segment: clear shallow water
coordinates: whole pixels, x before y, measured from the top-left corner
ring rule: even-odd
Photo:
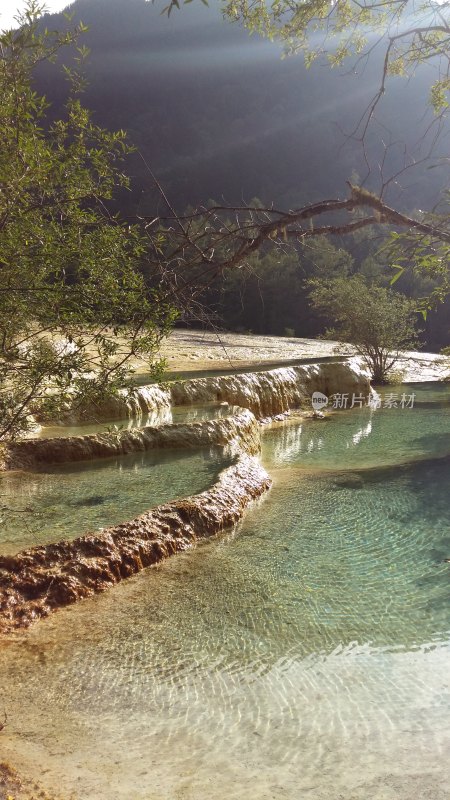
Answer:
[[[206,405],[176,406],[161,409],[142,416],[138,421],[134,418],[102,422],[71,425],[42,427],[39,431],[30,433],[29,438],[46,438],[79,436],[106,432],[111,429],[115,430],[120,429],[126,430],[134,427],[157,426],[175,423],[186,423],[199,422],[231,415],[236,407],[217,404]]]
[[[0,512],[0,554],[11,553],[32,546],[67,539],[130,519],[154,506],[201,491],[212,485],[219,471],[229,463],[220,450],[210,449],[191,451],[185,449],[152,451],[92,462],[50,467],[35,473],[0,473],[0,507],[7,509]]]
[[[409,385],[397,387],[386,387],[379,391],[384,403],[388,393],[396,394],[400,398],[404,391],[407,395],[415,394],[413,408],[384,408],[373,410],[366,408],[333,412],[331,419],[304,422],[294,421],[271,430],[264,436],[263,455],[270,467],[296,466],[311,470],[357,470],[386,465],[397,465],[431,457],[438,457],[450,454],[450,384],[434,389],[430,386]]]
[[[360,426],[359,412],[322,424],[323,443],[312,463],[308,449],[283,457],[280,442],[299,426],[291,422],[265,435],[264,459],[276,481],[269,495],[249,512],[238,530],[143,573],[110,592],[56,614],[0,653],[0,675],[11,723],[3,740],[5,752],[29,767],[45,764],[45,781],[60,789],[78,791],[80,797],[144,800],[374,800],[448,799],[450,736],[450,565],[443,560],[450,556],[450,459],[441,451],[433,417],[426,426],[424,408],[418,435],[428,437],[419,462],[405,463],[399,424],[390,421],[391,410],[381,411],[373,422],[374,444],[368,452],[373,469],[359,468],[341,445],[351,431],[350,416]],[[330,469],[332,453],[347,469]],[[438,393],[430,393],[425,401],[434,403]],[[442,394],[435,412],[441,416]]]

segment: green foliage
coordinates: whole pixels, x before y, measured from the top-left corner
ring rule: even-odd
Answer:
[[[378,383],[386,382],[388,373],[397,362],[401,350],[409,350],[416,344],[417,338],[415,327],[415,302],[404,296],[384,287],[368,283],[360,274],[347,278],[339,278],[328,280],[314,279],[309,282],[311,300],[313,307],[329,320],[335,327],[326,333],[327,337],[348,342],[353,345],[370,370],[374,381]]]
[[[446,203],[439,214],[435,212],[427,215],[422,215],[423,220],[435,227],[436,235],[422,235],[418,237],[412,230],[405,233],[393,232],[384,251],[395,272],[390,281],[392,285],[405,276],[412,273],[419,282],[423,284],[426,291],[417,303],[417,307],[425,320],[430,311],[435,309],[450,296],[450,278],[449,274],[450,252],[450,246],[446,240],[450,237],[449,225],[450,217]]]
[[[130,358],[139,356],[153,361],[161,336],[165,334],[176,315],[160,291],[147,285],[139,266],[145,260],[148,243],[138,228],[125,225],[108,211],[108,203],[118,188],[128,188],[128,180],[120,166],[129,149],[123,131],[110,132],[96,125],[79,98],[83,88],[82,65],[87,50],[77,45],[83,24],[64,34],[38,30],[37,20],[41,7],[33,0],[28,0],[17,30],[0,36],[0,331],[0,439],[16,436],[28,426],[30,413],[55,415],[69,404],[91,403],[108,393],[115,393],[128,377]],[[33,90],[33,70],[41,61],[54,60],[62,45],[76,46],[75,68],[65,68],[70,87],[63,117],[49,122],[49,104]]]
[[[449,26],[448,7],[446,3],[437,5],[431,0],[415,6],[390,0],[381,3],[376,0],[360,3],[349,0],[338,0],[330,4],[327,0],[310,0],[306,2],[287,0],[274,0],[268,3],[263,0],[223,0],[224,13],[232,20],[242,22],[249,30],[283,42],[287,53],[304,52],[307,67],[317,58],[325,56],[332,67],[339,66],[350,57],[358,58],[374,49],[373,40],[385,41],[386,51],[382,81],[380,91],[384,92],[385,78],[389,75],[412,75],[419,65],[435,59],[438,76],[430,90],[430,101],[437,114],[449,107],[447,98],[450,87],[448,75],[448,44]]]

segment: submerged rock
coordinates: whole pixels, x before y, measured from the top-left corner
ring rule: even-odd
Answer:
[[[69,500],[68,503],[70,506],[79,508],[88,507],[99,506],[112,499],[113,495],[94,495],[92,496],[83,498],[75,500]]]
[[[333,482],[333,486],[339,489],[345,488],[356,489],[360,489],[364,487],[364,480],[360,475],[356,474],[349,474],[337,477]]]
[[[198,495],[160,506],[128,522],[106,529],[102,533],[83,536],[73,541],[64,541],[34,548],[12,556],[0,557],[0,633],[26,626],[56,609],[101,591],[153,564],[175,553],[193,546],[198,539],[212,536],[235,524],[242,516],[247,506],[270,487],[271,480],[256,457],[241,453],[234,465],[224,470],[213,488]]]

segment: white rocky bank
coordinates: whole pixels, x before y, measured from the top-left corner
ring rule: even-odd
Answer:
[[[2,469],[34,469],[44,463],[88,460],[161,447],[191,447],[218,446],[233,457],[233,464],[221,472],[214,486],[201,494],[156,507],[136,518],[96,533],[82,535],[74,540],[36,547],[13,556],[0,557],[0,634],[23,627],[65,605],[70,604],[103,590],[168,556],[194,545],[198,539],[215,535],[240,520],[248,505],[270,488],[271,480],[259,462],[260,428],[257,421],[283,414],[294,408],[310,408],[313,392],[369,396],[371,392],[369,375],[358,359],[352,358],[346,361],[283,367],[266,371],[176,381],[164,387],[143,387],[130,396],[125,393],[112,404],[104,404],[104,418],[134,416],[174,405],[221,402],[240,407],[241,411],[224,418],[191,425],[172,425],[67,438],[37,439],[17,443],[2,451]],[[93,413],[97,419],[100,410],[96,407]]]
[[[85,409],[82,414],[68,411],[63,421],[72,424],[82,421],[100,421],[119,419],[135,419],[138,425],[140,418],[153,413],[158,413],[173,406],[222,402],[250,410],[259,419],[275,416],[295,408],[311,407],[311,394],[317,390],[329,396],[336,393],[362,394],[367,397],[370,392],[370,376],[358,358],[350,358],[345,361],[339,362],[280,367],[271,370],[183,380],[171,382],[164,387],[153,385],[139,387],[131,392],[126,391],[100,405]],[[45,424],[52,424],[48,419]]]

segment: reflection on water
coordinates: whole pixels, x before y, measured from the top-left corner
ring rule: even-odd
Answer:
[[[79,436],[97,433],[103,433],[109,430],[129,430],[136,426],[141,427],[148,426],[152,427],[175,423],[185,423],[200,422],[210,419],[220,418],[234,413],[236,408],[227,404],[210,403],[205,405],[175,406],[164,408],[144,414],[138,419],[130,418],[92,423],[81,423],[77,425],[64,425],[43,427],[36,432],[30,432],[29,438],[47,438]]]
[[[97,530],[132,518],[156,505],[209,488],[219,471],[229,463],[219,450],[212,449],[196,451],[182,450],[151,451],[88,463],[84,462],[62,466],[48,467],[44,470],[32,473],[0,473],[0,509],[7,509],[0,513],[0,553],[11,553],[32,546],[75,537],[89,531]]]
[[[450,776],[450,564],[449,459],[437,439],[439,421],[419,406],[409,414],[410,428],[388,409],[371,416],[338,415],[330,423],[292,424],[267,432],[264,457],[276,481],[270,495],[251,509],[238,530],[144,572],[110,592],[58,613],[0,653],[0,671],[11,722],[5,747],[27,766],[45,763],[47,783],[91,800],[213,800],[343,800],[411,800],[417,798],[447,799]],[[408,463],[409,444],[401,440],[404,434],[423,461]],[[447,426],[444,403],[435,406],[444,434]],[[363,447],[371,468],[358,453]]]
[[[266,463],[281,466],[302,466],[310,470],[321,469],[338,469],[369,468],[374,466],[400,464],[434,456],[444,456],[450,453],[450,386],[446,385],[433,392],[429,387],[414,387],[415,401],[413,408],[397,408],[373,410],[367,408],[336,412],[331,419],[302,422],[292,422],[267,432],[264,437],[263,456]],[[394,387],[400,397],[403,388]]]

